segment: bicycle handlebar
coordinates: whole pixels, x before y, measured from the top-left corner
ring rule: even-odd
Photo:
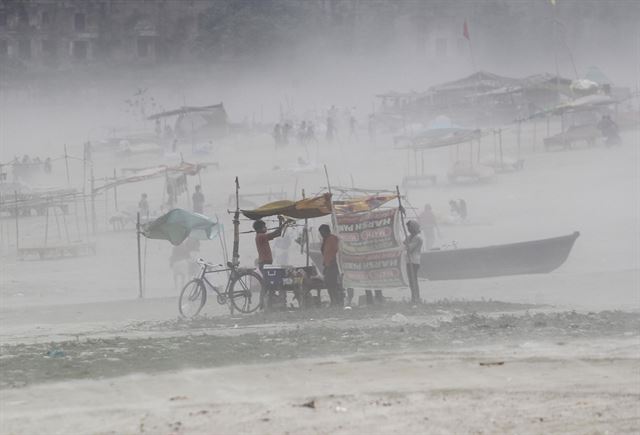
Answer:
[[[198,258],[196,261],[196,263],[202,265],[200,266],[213,267],[223,267],[223,265],[221,264],[216,264],[210,263],[206,261],[202,258]]]

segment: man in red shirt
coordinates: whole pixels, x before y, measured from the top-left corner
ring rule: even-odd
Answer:
[[[263,277],[266,279],[264,268],[265,265],[269,265],[273,263],[273,258],[270,245],[270,241],[280,236],[283,228],[282,220],[279,228],[271,232],[267,232],[267,228],[265,222],[261,220],[256,220],[253,225],[253,227],[256,232],[255,242],[258,254],[258,267]],[[277,289],[267,287],[268,295],[265,302],[267,307],[271,307],[276,301],[276,293],[277,291],[280,302],[286,307],[286,291],[282,288]]]
[[[322,242],[321,250],[323,257],[323,271],[324,281],[327,287],[331,302],[331,306],[342,306],[344,303],[344,296],[341,288],[339,288],[339,270],[337,260],[337,256],[339,245],[339,241],[338,237],[332,234],[329,226],[324,224],[319,227],[319,231],[323,241]]]
[[[278,237],[282,234],[282,226],[275,230],[269,233],[266,226],[265,222],[261,220],[256,220],[253,225],[253,227],[256,232],[255,242],[258,254],[258,266],[261,272],[263,271],[263,266],[266,264],[273,264],[273,259],[272,252],[270,246],[270,241]]]

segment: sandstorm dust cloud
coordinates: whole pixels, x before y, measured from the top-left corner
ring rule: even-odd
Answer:
[[[638,433],[638,355],[640,259],[640,2],[628,0],[455,0],[0,0],[0,433],[170,433],[175,434],[244,433]],[[256,235],[255,216],[263,216],[268,236]],[[314,197],[313,207],[290,204]]]

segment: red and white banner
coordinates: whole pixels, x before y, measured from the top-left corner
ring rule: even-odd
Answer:
[[[343,274],[343,287],[368,288],[392,288],[405,286],[406,279],[404,248],[401,242],[401,224],[399,210],[395,208],[367,212],[336,215],[338,236],[340,240],[340,268]]]

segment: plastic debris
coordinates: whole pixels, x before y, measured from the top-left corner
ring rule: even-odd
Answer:
[[[408,321],[407,317],[400,313],[395,313],[391,318],[392,321],[398,323],[407,323]]]

